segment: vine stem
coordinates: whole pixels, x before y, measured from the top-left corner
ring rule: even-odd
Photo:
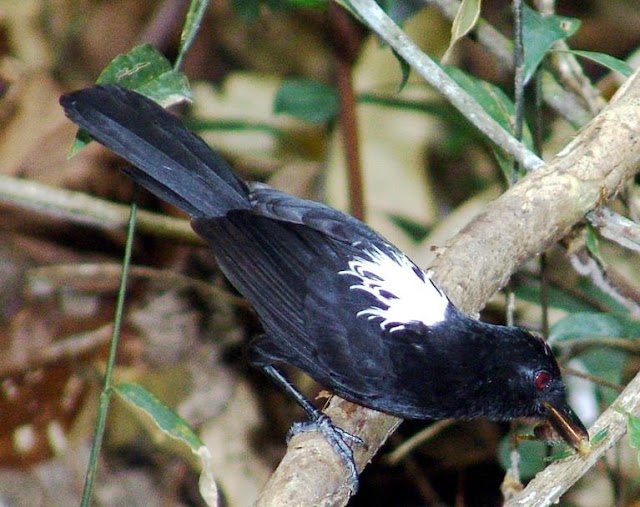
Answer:
[[[94,482],[97,470],[97,463],[102,445],[105,429],[109,405],[112,393],[112,380],[124,310],[124,305],[126,297],[126,289],[131,260],[132,249],[135,231],[137,208],[135,193],[131,203],[126,242],[119,287],[109,352],[103,382],[103,387],[100,397],[96,425],[82,497],[81,507],[89,507]]]

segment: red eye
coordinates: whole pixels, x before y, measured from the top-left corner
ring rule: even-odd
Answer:
[[[549,372],[543,370],[536,373],[534,379],[534,384],[535,388],[539,391],[544,391],[550,386],[552,378]]]

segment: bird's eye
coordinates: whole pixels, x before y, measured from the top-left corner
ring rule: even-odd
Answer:
[[[552,378],[549,372],[543,370],[536,373],[534,379],[534,385],[537,390],[542,392],[546,390],[550,386]]]

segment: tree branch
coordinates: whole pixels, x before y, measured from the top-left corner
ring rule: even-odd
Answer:
[[[0,174],[0,201],[12,202],[24,208],[38,211],[52,216],[61,217],[74,223],[89,225],[108,230],[120,230],[126,227],[130,210],[130,206],[107,201],[79,192],[54,187],[32,181]],[[191,244],[203,245],[204,243],[192,230],[188,221],[166,215],[139,210],[137,220],[137,227],[139,231],[160,236],[166,238],[171,238]]]

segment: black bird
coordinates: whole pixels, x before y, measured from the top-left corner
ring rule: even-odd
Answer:
[[[346,400],[404,418],[427,419],[486,417],[497,421],[523,417],[546,420],[573,447],[584,451],[588,445],[588,432],[567,403],[561,372],[547,343],[523,329],[482,323],[458,311],[432,280],[430,273],[419,268],[403,253],[359,220],[322,204],[288,195],[262,184],[241,182],[227,163],[177,119],[154,102],[134,92],[117,86],[97,86],[65,95],[60,100],[68,117],[98,141],[134,165],[124,170],[136,182],[191,216],[193,229],[207,241],[225,275],[255,308],[266,333],[251,344],[252,361],[294,395],[343,455],[350,456],[344,433],[334,427],[279,374],[278,365],[292,364]]]

